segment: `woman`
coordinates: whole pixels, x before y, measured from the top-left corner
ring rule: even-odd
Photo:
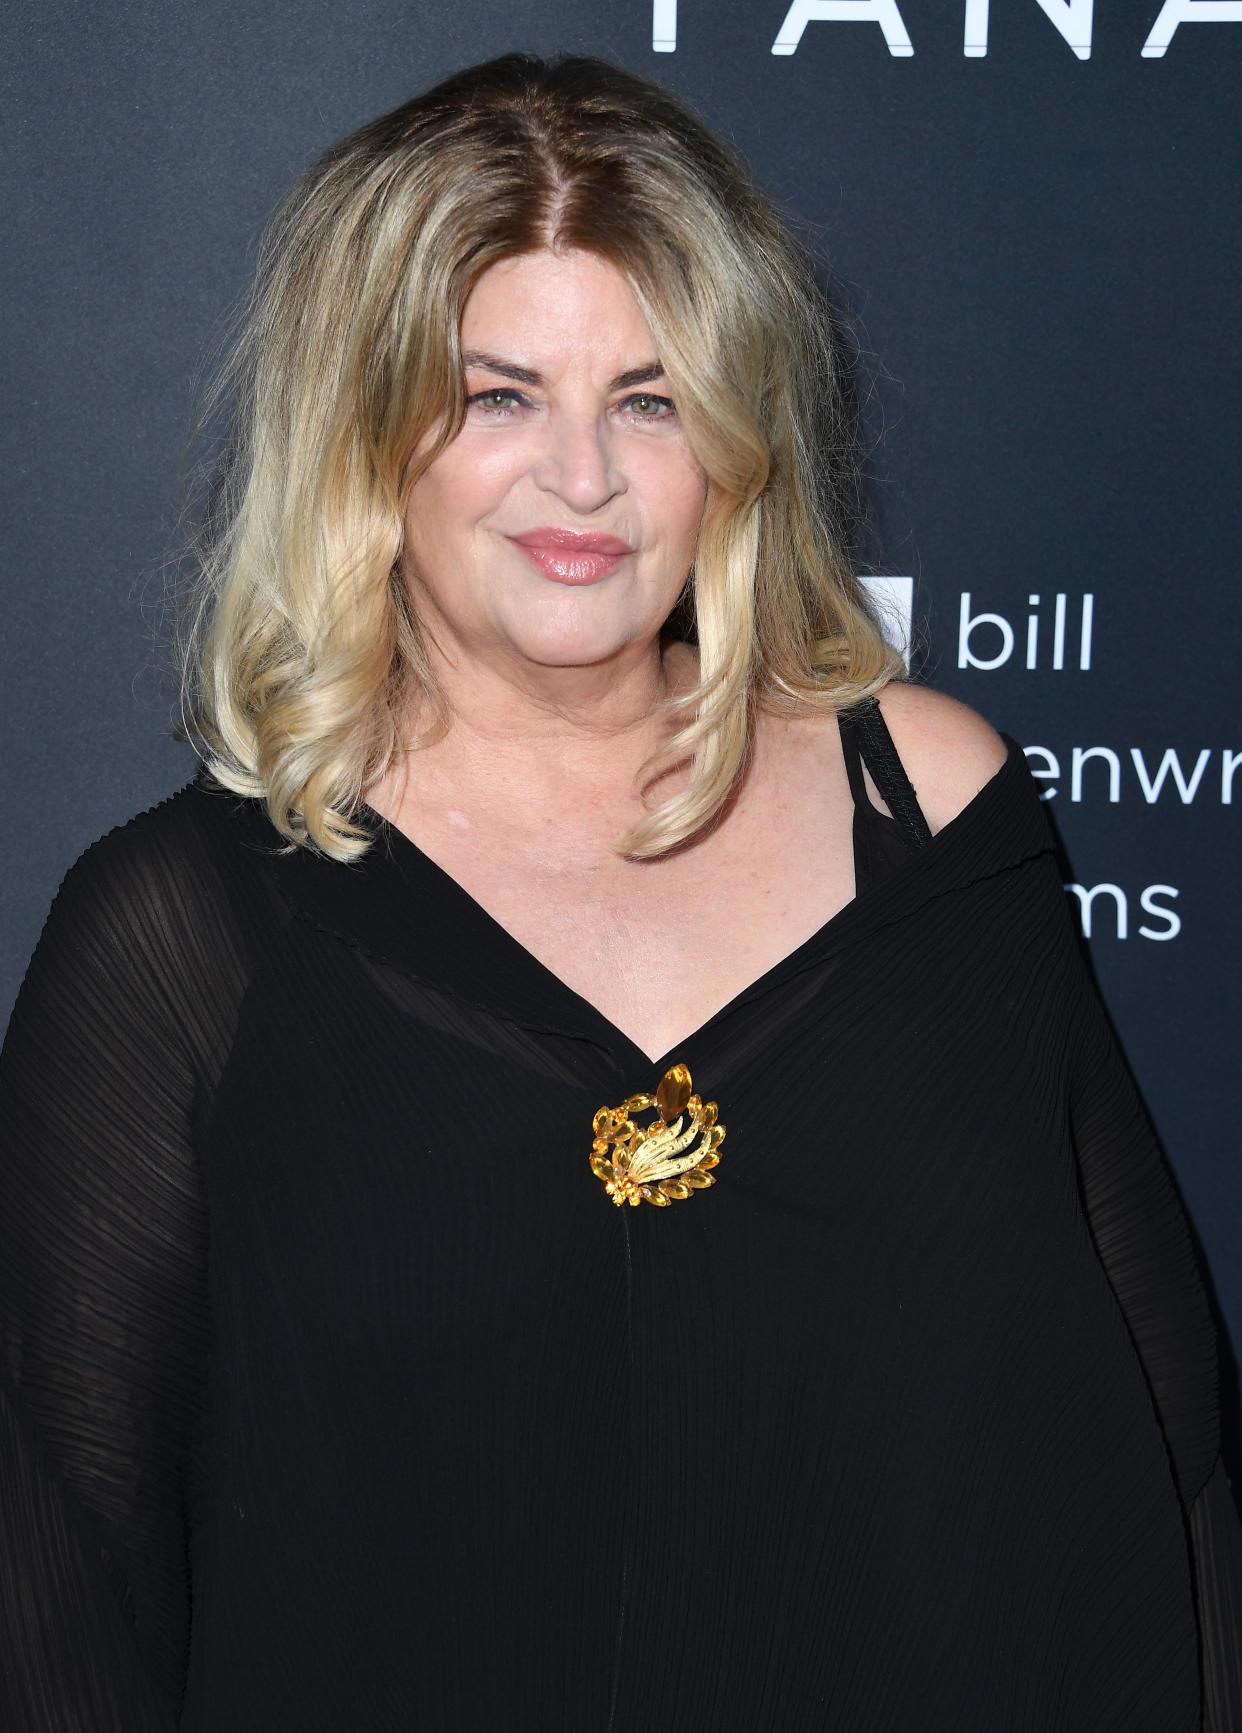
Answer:
[[[1018,751],[960,705],[901,683],[844,564],[838,357],[799,255],[734,160],[674,98],[600,63],[509,58],[466,72],[344,142],[313,171],[273,228],[241,363],[237,454],[199,621],[194,712],[204,777],[92,849],[65,882],[24,988],[4,1056],[0,1301],[5,1334],[3,1618],[8,1724],[33,1729],[522,1729],[1174,1730],[1238,1726],[1238,1537],[1217,1449],[1215,1346],[1183,1218],[1071,939],[1044,823]]]

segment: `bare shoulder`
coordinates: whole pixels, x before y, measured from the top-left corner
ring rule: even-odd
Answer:
[[[891,682],[880,696],[880,707],[898,753],[933,832],[950,822],[997,772],[1007,758],[1006,744],[988,722],[967,706],[943,694],[903,682]]]

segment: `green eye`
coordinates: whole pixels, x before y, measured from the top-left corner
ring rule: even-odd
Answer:
[[[626,406],[641,418],[655,418],[672,410],[672,403],[668,398],[650,393],[639,393],[628,399]]]
[[[471,401],[490,409],[497,409],[511,407],[516,401],[516,394],[499,388],[495,388],[475,395]]]

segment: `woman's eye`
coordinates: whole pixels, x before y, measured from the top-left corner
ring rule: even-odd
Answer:
[[[655,419],[674,413],[674,405],[669,398],[649,393],[640,393],[626,399],[622,406],[641,419]]]
[[[467,400],[469,405],[476,406],[488,411],[504,411],[520,407],[523,401],[519,394],[511,390],[500,388],[493,388],[470,395]]]

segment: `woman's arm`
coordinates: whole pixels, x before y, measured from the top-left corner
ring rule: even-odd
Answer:
[[[1067,914],[1060,961],[1080,1000],[1075,1032],[1071,1117],[1084,1204],[1097,1250],[1141,1359],[1164,1432],[1186,1517],[1201,1632],[1205,1733],[1231,1733],[1242,1728],[1242,1531],[1219,1453],[1219,1377],[1216,1336],[1186,1218],[1161,1150],[1082,959]],[[881,708],[933,832],[949,822],[995,772],[1006,750],[998,735],[975,712],[942,695],[896,681],[882,693]]]
[[[1242,1727],[1242,1531],[1219,1453],[1219,1374],[1215,1333],[1188,1225],[1169,1170],[1092,985],[1084,979],[1071,1104],[1072,1127],[1085,1207],[1098,1252],[1141,1359],[1161,1422],[1187,1520],[1200,1628],[1205,1733],[1226,1733]]]
[[[53,909],[17,1003],[0,1065],[0,1725],[35,1733],[139,1733],[176,1727],[186,1665],[190,1611],[188,1543],[194,1443],[202,1401],[206,1341],[205,1210],[189,1132],[202,1053],[194,1035],[194,891],[163,833],[141,823],[97,845],[71,873]]]

